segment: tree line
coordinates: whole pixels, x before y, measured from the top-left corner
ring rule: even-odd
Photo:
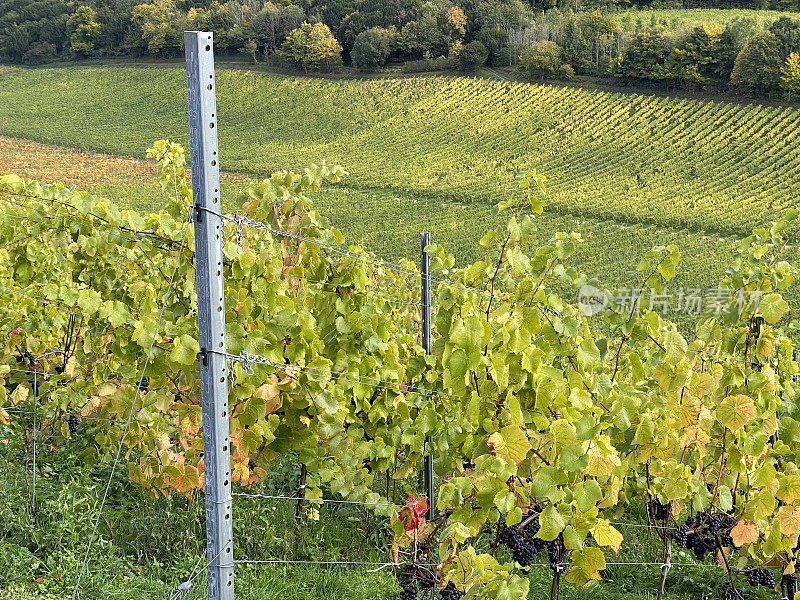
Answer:
[[[137,0],[89,0],[84,4],[63,0],[0,0],[0,60],[37,65],[59,59],[119,56],[167,58],[181,56],[184,29],[214,30],[217,51],[223,54],[243,55],[255,62],[276,56],[303,70],[331,70],[346,62],[363,71],[375,70],[388,63],[402,63],[405,71],[456,68],[471,70],[485,64],[495,67],[518,67],[536,79],[556,78],[571,79],[575,74],[611,78],[619,82],[692,89],[735,89],[751,95],[791,94],[800,90],[800,25],[797,20],[784,17],[775,20],[738,17],[724,25],[712,24],[687,27],[651,12],[649,18],[614,14],[618,7],[613,0],[455,0],[395,0],[377,3],[372,0],[298,0],[237,0],[221,1],[157,0],[136,4]],[[761,2],[729,2],[731,6],[791,8],[785,0],[765,0]],[[670,0],[657,7],[673,6]]]

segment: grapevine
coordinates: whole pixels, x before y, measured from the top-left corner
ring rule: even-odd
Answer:
[[[774,584],[773,567],[793,572],[800,508],[800,421],[788,306],[782,296],[797,274],[783,253],[798,231],[797,210],[746,237],[720,283],[720,311],[704,315],[692,336],[654,312],[651,301],[676,274],[681,252],[672,244],[646,251],[635,271],[642,302],[622,308],[620,294],[579,273],[569,262],[582,241],[580,234],[556,231],[543,247],[530,243],[545,203],[544,178],[535,172],[521,173],[512,194],[499,205],[509,222],[479,240],[485,257],[461,269],[441,245],[428,247],[436,286],[433,354],[421,348],[414,303],[419,279],[413,263],[384,263],[352,246],[313,209],[313,191],[345,175],[340,167],[320,165],[298,174],[283,172],[250,186],[240,201],[246,216],[288,236],[247,229],[240,247],[234,231],[223,233],[228,353],[237,358],[243,351],[264,359],[247,365],[232,360],[230,402],[231,481],[242,487],[264,478],[276,457],[294,451],[307,469],[305,500],[321,499],[324,490],[347,499],[375,503],[377,512],[389,518],[393,535],[391,554],[404,600],[435,590],[446,600],[474,593],[485,598],[525,598],[528,593],[527,569],[541,556],[559,579],[579,587],[598,579],[625,542],[613,521],[630,508],[630,499],[645,498],[649,517],[701,561],[718,552],[729,566],[722,598],[740,598],[733,581],[736,572],[761,585]],[[27,403],[31,390],[30,373],[10,369],[29,351],[42,375],[38,397],[50,444],[67,443],[72,415],[104,461],[120,440],[127,414],[133,415],[124,443],[130,451],[129,477],[154,495],[195,494],[204,486],[193,257],[181,263],[160,331],[151,315],[165,296],[164,267],[174,263],[185,227],[191,201],[182,147],[162,141],[154,147],[167,200],[160,215],[141,215],[72,189],[6,176],[0,177],[0,203],[6,215],[0,222],[0,287],[15,291],[17,300],[0,305],[4,344],[0,423],[12,420],[5,408]],[[399,480],[414,480],[424,452],[432,452],[444,482],[435,498],[411,497],[399,508],[377,491],[388,470]],[[590,283],[608,300],[605,312],[586,316],[572,300],[572,292]],[[155,335],[153,362],[139,385],[144,351]],[[476,541],[488,530],[497,532],[497,543],[486,549]],[[435,503],[437,519],[427,521],[428,503]]]

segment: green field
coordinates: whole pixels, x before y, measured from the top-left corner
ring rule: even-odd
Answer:
[[[519,169],[535,168],[547,175],[550,205],[539,221],[538,241],[546,242],[555,230],[576,230],[587,239],[572,262],[610,286],[634,285],[626,270],[653,244],[677,243],[683,250],[682,266],[670,289],[715,287],[732,256],[735,239],[796,203],[795,191],[800,189],[797,110],[583,90],[452,77],[331,81],[221,70],[218,77],[222,168],[260,177],[278,168],[299,167],[322,159],[343,164],[351,173],[342,185],[326,189],[316,196],[317,207],[354,241],[386,258],[416,257],[420,231],[429,231],[455,254],[461,264],[479,257],[478,239],[498,218],[493,208]],[[163,137],[186,141],[185,79],[180,69],[115,67],[28,70],[4,76],[0,94],[0,133],[69,147],[84,148],[140,158],[152,140]],[[157,187],[138,188],[134,198],[129,185],[115,186],[110,182],[93,188],[132,205],[157,203]],[[229,205],[244,183],[231,181],[222,188]],[[789,293],[794,306],[800,306],[800,295]]]
[[[704,24],[717,24],[724,27],[728,23],[736,19],[747,19],[753,21],[762,27],[767,26],[774,21],[783,16],[796,18],[800,16],[797,12],[745,9],[675,9],[641,10],[633,9],[617,13],[611,16],[615,21],[627,29],[634,28],[639,20],[647,28],[655,18],[656,25],[661,26],[671,31],[678,31]]]
[[[572,88],[454,77],[329,81],[221,70],[217,79],[222,168],[261,176],[279,168],[298,167],[323,159],[342,164],[351,172],[347,187],[368,190],[382,190],[487,206],[502,197],[515,171],[534,167],[548,177],[551,210],[588,219],[605,219],[729,233],[744,233],[794,204],[800,185],[797,109],[591,91]],[[118,67],[29,70],[3,76],[0,92],[0,134],[67,146],[141,157],[152,140],[163,137],[186,141],[185,77],[180,69],[144,69]]]

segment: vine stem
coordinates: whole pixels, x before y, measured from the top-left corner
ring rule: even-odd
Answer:
[[[661,577],[657,599],[658,600],[662,600],[665,592],[666,580],[670,568],[672,553],[672,536],[668,529],[669,517],[669,512],[664,520],[664,548],[662,560]]]

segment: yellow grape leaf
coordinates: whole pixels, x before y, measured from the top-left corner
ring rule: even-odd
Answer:
[[[75,372],[75,368],[77,364],[77,357],[73,355],[68,360],[66,366],[63,373],[70,377],[74,376]]]
[[[269,381],[256,389],[253,395],[264,400],[266,404],[266,410],[265,414],[268,415],[281,406],[282,402],[276,376],[272,375]]]
[[[97,396],[102,397],[109,396],[113,395],[116,390],[117,389],[115,385],[109,382],[106,382],[101,384],[98,388],[97,392]]]
[[[736,547],[740,547],[751,544],[757,541],[759,536],[758,527],[755,522],[747,520],[740,520],[731,531],[731,536]]]
[[[780,526],[781,534],[787,537],[791,537],[800,533],[800,507],[793,507],[784,505],[779,508],[776,515],[776,518]]]
[[[599,571],[606,568],[605,558],[601,550],[597,548],[586,547],[579,551],[574,553],[572,559],[572,564],[565,577],[566,581],[578,587],[579,587],[593,580],[600,580],[601,578]]]
[[[616,467],[620,466],[621,462],[618,453],[612,447],[611,452],[605,453],[599,448],[593,446],[588,453],[589,461],[584,473],[591,476],[599,477],[611,475]]]
[[[780,479],[777,495],[778,499],[787,504],[792,504],[795,500],[800,499],[800,476],[794,475],[786,475]]]
[[[721,424],[734,432],[738,430],[751,420],[757,416],[756,408],[753,399],[745,395],[733,395],[725,398],[717,408],[716,415]]]
[[[623,539],[623,535],[611,525],[609,520],[598,519],[597,523],[590,531],[592,535],[599,545],[608,547],[615,555],[619,553]]]
[[[1,407],[0,408],[0,424],[6,425],[6,426],[10,425],[10,418],[8,413]]]
[[[12,407],[15,407],[19,404],[25,401],[28,397],[30,391],[28,387],[22,385],[18,385],[14,391],[9,397]]]
[[[528,453],[531,449],[531,445],[525,432],[520,426],[510,425],[494,433],[489,437],[488,444],[489,452],[494,455],[508,460],[512,460],[518,465],[526,458]]]
[[[83,417],[89,416],[95,412],[100,408],[101,400],[98,396],[92,396],[80,410],[80,415]]]

